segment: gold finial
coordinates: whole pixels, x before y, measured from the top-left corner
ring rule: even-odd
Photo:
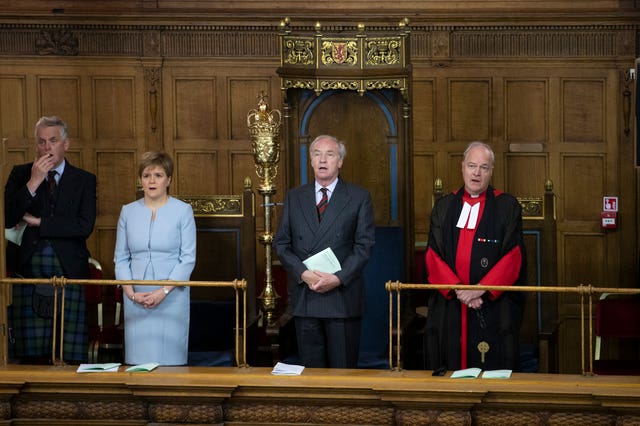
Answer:
[[[359,23],[358,22],[357,27],[358,32],[364,32],[365,28],[365,24],[363,23]]]
[[[434,188],[435,192],[442,192],[443,188],[443,184],[442,179],[438,178],[436,178],[434,184]]]
[[[316,31],[316,32],[320,32],[320,31],[322,27],[320,22],[318,21],[317,21],[314,26],[314,27]]]
[[[284,31],[286,33],[290,32],[290,27],[289,29],[290,22],[290,18],[288,17],[286,17],[282,19],[279,24],[280,29]]]

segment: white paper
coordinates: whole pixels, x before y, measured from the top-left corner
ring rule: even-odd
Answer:
[[[512,371],[513,370],[504,369],[500,370],[492,370],[484,371],[482,375],[482,378],[487,379],[506,379],[510,378]]]
[[[18,223],[18,224],[11,228],[5,228],[5,239],[12,242],[17,245],[21,245],[22,240],[25,229],[26,231],[27,223],[22,221]]]
[[[99,364],[80,364],[77,370],[78,373],[97,372],[117,372],[121,363],[101,363]]]
[[[482,370],[479,368],[466,368],[468,369],[457,370],[452,373],[451,378],[477,378],[481,372]]]
[[[339,261],[335,255],[330,247],[327,248],[319,252],[303,261],[304,265],[311,270],[316,270],[327,273],[334,273],[341,270],[341,266]]]
[[[126,372],[147,372],[151,371],[159,366],[159,364],[158,363],[150,362],[152,363],[148,363],[136,365],[129,367],[124,371]]]
[[[287,364],[280,362],[278,362],[272,370],[271,374],[276,375],[299,375],[304,371],[304,366],[297,365]]]

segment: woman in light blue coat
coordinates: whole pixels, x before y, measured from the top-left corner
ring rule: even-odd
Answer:
[[[143,198],[123,206],[118,222],[114,259],[116,280],[149,280],[188,281],[195,265],[196,247],[196,226],[191,205],[169,196],[168,191],[173,171],[173,162],[168,154],[161,152],[148,152],[143,155],[139,168],[139,174],[144,194]],[[153,362],[163,365],[185,365],[187,360],[190,308],[190,287],[171,286],[123,285],[125,323],[125,363],[131,365]]]

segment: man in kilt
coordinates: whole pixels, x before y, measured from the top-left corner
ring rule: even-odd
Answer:
[[[67,123],[55,116],[39,118],[35,126],[35,145],[37,156],[34,162],[13,167],[5,187],[5,228],[24,229],[20,244],[8,243],[7,252],[7,267],[14,275],[29,278],[49,278],[54,276],[78,279],[89,278],[88,262],[89,252],[85,243],[93,229],[96,216],[96,176],[72,165],[64,158],[69,146]],[[49,284],[14,284],[13,289],[13,302],[9,309],[9,357],[12,362],[31,363],[50,363],[53,348],[57,357],[61,348],[57,347],[60,337],[61,297],[58,297],[56,347],[52,346],[53,334],[54,288]],[[84,290],[83,285],[67,285],[65,289],[63,357],[66,362],[76,363],[86,361],[88,345],[86,313]]]

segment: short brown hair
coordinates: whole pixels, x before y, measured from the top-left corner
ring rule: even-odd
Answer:
[[[141,159],[139,165],[138,176],[142,178],[142,174],[145,169],[150,166],[159,166],[163,168],[168,177],[172,177],[174,165],[172,158],[165,152],[153,151],[149,151],[142,154]]]

